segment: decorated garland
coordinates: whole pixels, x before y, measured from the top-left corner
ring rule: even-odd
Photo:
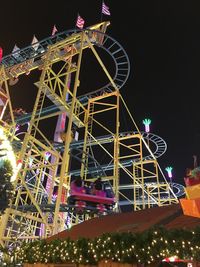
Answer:
[[[61,240],[54,240],[50,242],[43,240],[26,243],[15,249],[10,255],[10,259],[15,258],[15,262],[22,263],[69,263],[97,265],[98,262],[103,261],[110,261],[124,263],[139,263],[148,264],[160,262],[165,258],[176,256],[181,259],[186,260],[200,261],[200,227],[193,230],[176,229],[168,230],[161,226],[150,229],[142,233],[120,233],[106,234],[92,240],[90,239],[83,238],[73,241],[69,239]]]

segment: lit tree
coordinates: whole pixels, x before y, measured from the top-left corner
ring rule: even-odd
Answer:
[[[15,156],[11,145],[9,141],[4,133],[3,128],[0,127],[0,214],[2,214],[9,204],[11,199],[14,194],[13,187],[13,182],[15,181],[17,173],[17,165]]]
[[[151,120],[147,118],[146,117],[143,121],[143,123],[145,126],[145,132],[147,132],[147,134],[150,130],[150,128]]]

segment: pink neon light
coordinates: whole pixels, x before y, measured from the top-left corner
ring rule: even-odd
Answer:
[[[146,132],[150,132],[150,128],[149,125],[145,125],[145,130]]]

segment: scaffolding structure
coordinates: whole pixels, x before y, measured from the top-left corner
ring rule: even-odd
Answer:
[[[157,160],[166,150],[166,143],[156,135],[140,132],[133,119],[132,131],[122,132],[120,114],[121,108],[126,106],[120,91],[129,76],[130,68],[128,57],[121,45],[105,33],[110,22],[103,22],[80,31],[74,30],[60,33],[37,43],[37,50],[30,46],[3,58],[0,71],[1,96],[5,98],[5,104],[1,114],[1,125],[15,149],[16,158],[22,162],[22,166],[15,181],[15,196],[10,205],[0,219],[0,241],[3,246],[11,245],[24,240],[28,241],[53,235],[67,228],[71,225],[79,223],[90,218],[95,215],[88,213],[78,214],[66,204],[69,193],[70,181],[77,176],[81,176],[84,180],[92,181],[100,176],[104,180],[108,180],[112,187],[118,202],[113,212],[120,212],[127,204],[134,211],[152,207],[178,203],[178,199],[161,171]],[[35,84],[37,93],[32,112],[15,118],[9,87],[22,75],[27,74],[34,70],[40,72],[39,80]],[[101,68],[108,82],[106,86],[83,95],[80,94],[81,82],[81,70],[84,54],[88,49]],[[100,48],[107,52],[114,62],[115,70],[112,76],[98,52]],[[56,142],[49,134],[49,127],[54,132],[56,127],[55,122],[58,117],[61,118],[62,127],[58,134],[60,138]],[[28,123],[27,130],[22,140],[16,133],[16,125],[21,125]],[[154,151],[150,150],[149,142],[154,143]],[[75,132],[79,132],[79,141],[75,137]],[[6,114],[10,114],[9,119],[5,120]]]

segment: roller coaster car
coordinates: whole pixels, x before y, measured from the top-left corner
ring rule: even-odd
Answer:
[[[68,198],[68,204],[74,206],[78,212],[82,212],[84,210],[90,210],[95,212],[100,213],[106,212],[113,209],[116,202],[116,200],[111,186],[109,182],[110,181],[102,181],[102,190],[96,190],[92,185],[92,183],[88,182],[87,181],[87,186],[78,186],[73,182],[71,183],[70,188],[70,195]]]

